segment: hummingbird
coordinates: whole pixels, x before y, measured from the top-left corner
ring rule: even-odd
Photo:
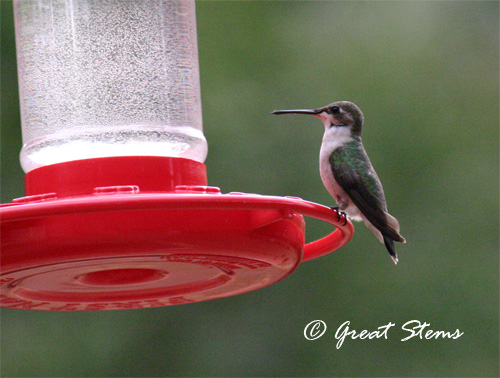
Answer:
[[[382,185],[363,146],[361,136],[364,119],[363,114],[356,104],[346,101],[338,101],[323,107],[315,109],[276,110],[271,114],[303,114],[312,115],[320,119],[325,127],[319,158],[321,179],[326,189],[338,203],[338,207],[332,208],[340,215],[346,216],[355,221],[364,221],[365,224],[385,246],[395,264],[398,262],[397,252],[394,245],[394,241],[404,243],[405,239],[400,233],[400,225],[396,218],[388,213],[386,201]]]

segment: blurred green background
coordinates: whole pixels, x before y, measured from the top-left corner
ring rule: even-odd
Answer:
[[[354,100],[365,113],[364,144],[385,187],[390,212],[399,218],[407,244],[399,247],[400,264],[396,267],[371,232],[359,223],[353,240],[344,248],[320,259],[302,264],[290,277],[270,287],[243,295],[201,303],[151,309],[102,312],[57,313],[16,310],[1,310],[1,376],[109,376],[499,376],[498,182],[499,78],[499,5],[497,1],[372,1],[368,2],[262,1],[198,1],[197,6],[200,63],[205,134],[209,142],[208,168],[209,184],[231,191],[294,196],[333,206],[333,201],[320,182],[317,159],[324,126],[316,119],[298,116],[270,116],[272,109],[320,107],[336,100]],[[23,195],[23,173],[17,160],[21,145],[12,7],[10,1],[1,1],[1,90],[1,202],[6,202]],[[336,349],[335,330],[347,319],[357,331],[394,323],[387,340],[346,340],[341,349]],[[400,340],[409,334],[400,330],[403,323],[414,319],[431,323],[430,329],[465,332],[458,340]],[[328,324],[326,335],[315,341],[307,341],[302,334],[306,323],[319,318]],[[307,220],[307,241],[314,240],[332,231],[328,225]]]

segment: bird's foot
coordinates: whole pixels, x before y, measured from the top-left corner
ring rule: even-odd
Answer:
[[[335,211],[338,217],[337,222],[340,222],[342,218],[344,218],[344,222],[343,225],[344,227],[347,223],[347,217],[346,213],[339,210],[339,207],[331,207],[331,209]]]

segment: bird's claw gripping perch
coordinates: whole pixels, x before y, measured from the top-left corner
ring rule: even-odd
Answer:
[[[337,221],[340,222],[343,216],[344,220],[343,226],[345,226],[347,223],[347,216],[345,212],[340,211],[338,207],[331,207],[331,209],[335,211],[338,217]]]

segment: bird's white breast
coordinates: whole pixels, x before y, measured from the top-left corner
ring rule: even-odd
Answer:
[[[323,136],[323,140],[320,152],[320,156],[327,155],[328,160],[333,151],[340,147],[354,140],[351,135],[351,129],[345,126],[341,126],[337,127],[333,126],[334,127],[325,127],[325,132]]]
[[[349,127],[325,127],[325,131],[320,151],[320,172],[323,182],[331,194],[331,192],[327,185],[327,182],[334,181],[333,174],[331,169],[329,160],[332,153],[338,148],[343,146],[347,143],[351,142],[353,139],[351,135],[351,131]]]
[[[349,204],[350,200],[344,191],[337,182],[334,177],[329,159],[333,151],[352,141],[351,132],[350,127],[325,127],[325,132],[323,138],[323,142],[320,151],[320,174],[324,185],[328,191],[334,198],[338,202],[340,207],[342,208],[342,203]]]

